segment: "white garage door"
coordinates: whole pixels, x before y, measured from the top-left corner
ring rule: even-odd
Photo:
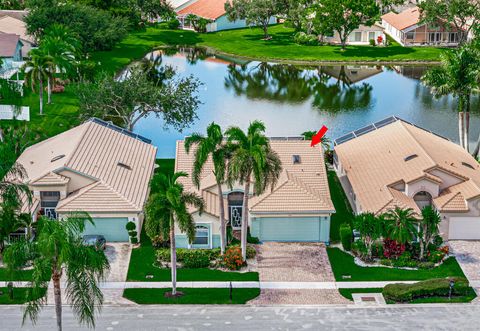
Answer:
[[[468,240],[476,240],[480,239],[480,217],[451,217],[449,225],[449,239]]]

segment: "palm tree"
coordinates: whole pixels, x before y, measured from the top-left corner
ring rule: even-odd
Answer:
[[[216,180],[219,209],[220,235],[221,247],[221,254],[223,255],[225,251],[226,241],[226,232],[225,219],[224,200],[223,196],[222,185],[225,181],[226,165],[228,154],[227,148],[224,143],[224,140],[221,128],[218,124],[212,122],[207,128],[207,136],[205,137],[196,133],[185,139],[185,148],[187,153],[190,152],[192,145],[196,145],[194,166],[192,174],[192,179],[197,188],[200,188],[200,177],[205,164],[211,155],[214,167],[213,172]]]
[[[43,97],[44,81],[47,80],[48,81],[52,75],[51,69],[54,65],[53,58],[49,55],[45,53],[42,49],[34,49],[30,51],[31,58],[23,65],[23,69],[25,73],[25,81],[30,84],[33,92],[35,92],[35,86],[38,82],[39,99],[40,105],[40,115],[43,115]]]
[[[38,220],[37,235],[35,242],[21,241],[13,244],[5,250],[4,260],[10,271],[15,271],[29,264],[33,264],[33,271],[27,294],[27,301],[23,318],[23,324],[28,317],[34,324],[37,320],[40,310],[46,303],[47,289],[50,279],[53,283],[53,287],[57,326],[57,330],[62,330],[62,290],[60,284],[61,277],[65,275],[66,285],[65,292],[67,300],[81,323],[91,327],[95,327],[95,313],[100,311],[103,300],[103,295],[97,283],[104,280],[109,269],[109,264],[104,252],[93,247],[84,246],[81,236],[85,228],[85,222],[94,223],[89,215],[84,213],[77,213],[70,215],[61,221],[43,217]]]
[[[470,102],[471,94],[479,87],[480,69],[480,64],[479,53],[475,48],[467,44],[458,49],[442,53],[441,58],[442,65],[427,71],[422,80],[426,85],[431,87],[433,95],[437,97],[453,94],[458,100],[457,110],[459,115],[458,119],[459,135],[460,145],[468,151],[469,122]]]
[[[52,87],[54,87],[55,80],[54,76],[58,68],[61,73],[73,71],[75,62],[75,54],[78,52],[80,45],[79,41],[74,36],[67,27],[59,24],[54,24],[47,29],[40,43],[40,48],[48,55],[52,58],[50,69],[51,74],[48,78],[48,86],[47,103],[50,104],[51,102]]]
[[[359,231],[361,238],[367,249],[367,259],[371,261],[372,255],[372,246],[374,242],[382,237],[384,228],[383,218],[377,217],[372,213],[363,213],[356,216],[353,222],[355,229]]]
[[[228,180],[231,187],[234,181],[238,181],[244,185],[243,210],[241,230],[241,236],[242,256],[245,261],[246,258],[247,233],[248,221],[248,204],[251,184],[253,179],[254,194],[258,195],[264,192],[269,185],[273,189],[276,184],[282,170],[281,161],[278,156],[270,147],[269,140],[265,135],[265,125],[260,121],[255,121],[250,124],[246,135],[239,127],[230,127],[225,133],[228,143],[234,146],[233,151],[228,166]]]
[[[175,232],[175,224],[177,224],[180,230],[186,234],[190,242],[193,242],[195,235],[195,223],[192,216],[187,207],[192,206],[198,209],[199,213],[202,214],[204,207],[203,199],[194,193],[185,192],[182,184],[176,181],[180,178],[189,176],[183,172],[177,172],[170,176],[165,175],[160,173],[155,175],[151,182],[151,189],[152,193],[146,205],[146,220],[145,227],[147,235],[152,239],[160,235],[165,238],[170,235],[171,258],[172,296],[177,296],[176,285],[176,255]]]
[[[384,218],[386,222],[386,234],[388,239],[394,240],[400,244],[404,244],[412,239],[417,233],[416,225],[419,221],[415,218],[415,214],[412,208],[404,209],[398,207],[394,207],[396,208],[385,213]]]
[[[421,261],[424,257],[425,250],[428,246],[433,240],[439,231],[438,227],[441,221],[441,217],[440,217],[439,213],[430,206],[426,206],[421,210],[422,216],[422,221],[420,222],[419,233],[419,237],[421,241],[420,248],[420,254],[419,258]]]

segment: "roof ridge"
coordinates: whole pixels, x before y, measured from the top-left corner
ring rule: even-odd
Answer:
[[[76,153],[81,143],[84,139],[87,131],[90,127],[92,122],[90,121],[84,123],[81,125],[86,125],[86,127],[83,131],[80,138],[76,144],[75,145],[70,154],[67,158],[64,163],[64,167],[68,167],[68,165],[71,160]],[[72,168],[72,170],[75,170],[71,167],[68,168]]]
[[[461,195],[462,195],[463,198],[463,196],[461,192],[459,191],[455,193],[454,193],[451,198],[446,201],[446,202],[441,205],[441,208],[445,207],[445,206],[453,200],[456,196]],[[464,199],[465,201],[465,198]]]
[[[292,179],[294,183],[295,184],[304,190],[310,195],[321,202],[325,203],[325,201],[319,197],[316,193],[297,176],[296,176],[293,174],[291,174]]]
[[[406,125],[408,125],[412,126],[412,125],[400,119],[401,126],[414,141],[419,148],[424,152],[427,157],[433,164],[434,165],[438,165],[432,158],[429,154],[425,149],[422,144],[418,141],[409,129],[407,129]],[[422,173],[426,173],[426,169],[422,169]],[[427,132],[429,132],[424,129],[420,128],[419,129],[424,131]]]
[[[135,208],[139,208],[142,209],[140,207],[136,205],[128,199],[122,194],[115,189],[113,187],[106,183],[102,180],[101,183],[107,188],[111,191],[116,194],[124,200],[133,207]]]
[[[98,181],[90,184],[81,188],[73,192],[77,192],[78,193],[73,196],[68,196],[64,199],[60,200],[56,208],[58,209],[58,208],[62,207],[67,204],[75,200],[101,183],[102,182]],[[80,195],[80,191],[83,189],[86,189],[81,193]]]
[[[265,194],[265,196],[261,198],[249,207],[249,209],[251,209],[256,206],[258,205],[270,196],[275,192],[277,191],[287,183],[289,182],[289,178],[288,180],[289,175],[289,171],[286,169],[284,170],[287,176],[287,180],[286,180],[282,183],[280,185],[276,185],[276,186],[269,194]]]

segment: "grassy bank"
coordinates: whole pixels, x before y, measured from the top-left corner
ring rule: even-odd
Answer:
[[[232,294],[232,300],[230,300],[229,293],[229,289],[225,288],[181,288],[177,290],[180,291],[185,295],[177,298],[167,298],[163,295],[167,292],[172,290],[171,289],[145,288],[139,289],[125,289],[123,296],[126,298],[139,304],[244,304],[258,296],[260,293],[260,289],[256,288],[234,288]]]
[[[432,269],[409,270],[383,267],[362,267],[355,264],[354,257],[344,252],[338,248],[328,248],[327,252],[336,281],[410,281],[449,277],[465,277],[455,258],[451,257],[446,260],[439,266]],[[344,279],[344,275],[352,277]]]

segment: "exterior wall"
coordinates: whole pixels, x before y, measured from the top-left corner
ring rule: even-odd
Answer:
[[[457,31],[454,27],[441,26],[437,27],[430,27],[426,24],[411,27],[403,30],[399,30],[394,27],[384,20],[382,20],[382,25],[385,29],[385,32],[392,37],[392,38],[403,46],[435,45],[448,46],[456,46],[459,44],[456,41],[452,42],[448,39],[450,38],[449,33]],[[440,35],[439,41],[430,42],[430,33],[439,31]]]
[[[361,206],[355,194],[352,186],[342,166],[341,161],[337,158],[335,153],[334,168],[337,176],[341,184],[343,190],[348,200],[353,212],[356,214],[361,214]]]
[[[382,28],[375,26],[370,27],[366,26],[362,26],[356,29],[348,36],[347,40],[347,44],[352,45],[369,45],[370,39],[374,39],[377,43],[377,39],[380,35],[385,41],[385,36]],[[325,40],[330,43],[337,44],[341,43],[339,32],[335,31],[333,37],[325,37]],[[361,36],[360,41],[356,41],[355,38],[358,33]]]
[[[82,188],[93,183],[95,181],[92,179],[87,177],[66,169],[67,170],[60,171],[59,174],[66,177],[70,178],[70,180],[68,184],[68,193],[70,193]]]
[[[405,194],[410,197],[412,197],[419,192],[424,191],[429,192],[432,197],[433,198],[438,197],[439,193],[439,185],[428,180],[422,179],[423,180],[419,180],[412,183],[407,183],[406,186]]]
[[[176,248],[215,248],[220,247],[220,226],[218,217],[213,216],[209,214],[204,213],[200,216],[198,212],[196,212],[192,215],[194,220],[197,225],[201,225],[205,226],[209,228],[210,237],[209,242],[209,247],[204,247],[202,246],[198,247],[194,245],[190,245],[187,237],[178,227],[178,225],[175,225],[175,232]]]
[[[449,232],[450,218],[455,217],[465,217],[480,218],[480,198],[478,198],[468,201],[468,206],[469,210],[468,212],[446,213],[441,213],[441,217],[442,219],[441,223],[439,227],[440,234],[444,239],[448,239]]]
[[[67,186],[65,185],[40,185],[36,186],[30,186],[30,188],[33,192],[34,197],[38,199],[40,199],[40,192],[60,192],[60,199],[64,199],[67,195]]]
[[[215,20],[211,23],[207,24],[206,28],[207,32],[213,32],[225,30],[234,29],[244,28],[248,26],[245,20],[229,21],[226,15],[223,15]],[[270,19],[269,25],[277,23],[276,18],[272,16]],[[185,15],[177,17],[182,25],[184,20]],[[188,29],[192,29],[192,27],[186,25],[181,28]]]
[[[459,178],[440,170],[433,170],[428,173],[440,178],[442,181],[439,188],[440,188],[440,192],[446,188],[450,187],[450,186],[458,184],[464,180],[459,179]]]

